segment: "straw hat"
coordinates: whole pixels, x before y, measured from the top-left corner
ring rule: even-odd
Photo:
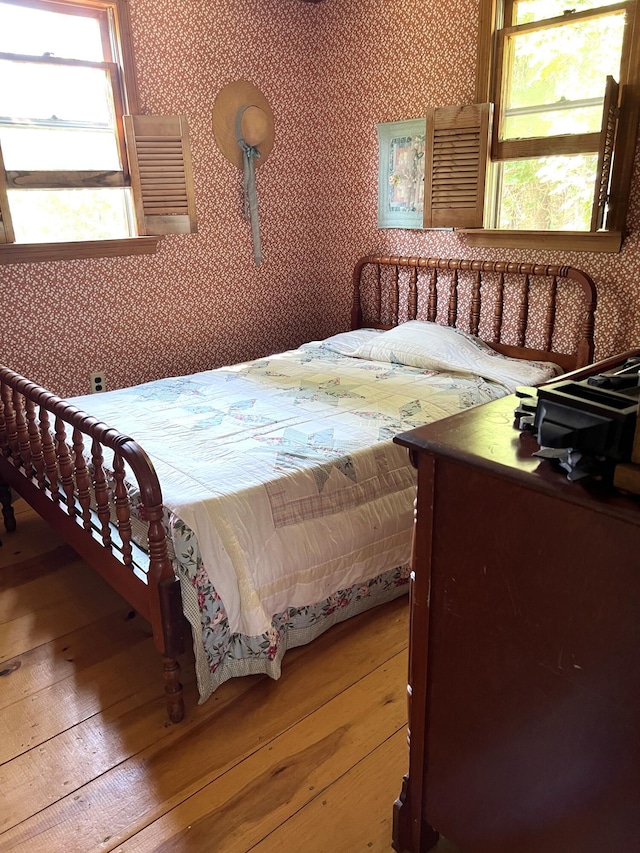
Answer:
[[[212,112],[212,121],[215,140],[222,154],[239,168],[243,169],[243,154],[236,138],[236,117],[241,109],[246,107],[240,121],[240,129],[242,137],[247,144],[257,148],[261,156],[255,159],[254,165],[257,169],[265,162],[272,150],[274,141],[274,119],[272,110],[267,100],[257,87],[245,80],[238,80],[224,86],[217,95]]]

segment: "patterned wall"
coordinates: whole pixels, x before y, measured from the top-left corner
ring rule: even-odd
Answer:
[[[199,234],[164,238],[155,256],[6,266],[1,268],[0,301],[1,323],[0,360],[61,394],[86,393],[89,371],[104,370],[111,388],[165,375],[181,374],[268,353],[347,328],[350,303],[350,272],[357,257],[374,251],[574,264],[592,274],[600,288],[600,305],[596,327],[598,356],[640,343],[640,249],[638,245],[640,176],[634,175],[629,236],[620,255],[474,250],[452,232],[380,231],[376,229],[377,161],[376,122],[419,117],[426,107],[473,101],[477,4],[456,0],[436,4],[402,0],[329,0],[317,4],[285,0],[130,0],[142,112],[185,113],[190,125],[196,184]],[[261,268],[253,266],[249,230],[240,213],[240,174],[214,147],[210,116],[215,95],[226,82],[242,77],[253,81],[268,97],[276,117],[276,143],[271,157],[257,175],[264,258]]]

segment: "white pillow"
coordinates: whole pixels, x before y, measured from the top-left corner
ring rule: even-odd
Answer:
[[[384,334],[382,330],[376,329],[362,328],[337,334],[325,339],[321,342],[323,346],[332,351],[345,356],[352,356],[357,349]]]
[[[498,353],[485,343],[464,331],[435,323],[415,320],[406,322],[362,344],[352,355],[359,358],[409,366],[427,370],[473,374],[501,383],[512,393],[518,385],[537,385],[562,373],[561,368],[551,363],[508,358]]]

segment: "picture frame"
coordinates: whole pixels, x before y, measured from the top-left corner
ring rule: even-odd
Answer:
[[[379,147],[378,204],[378,228],[422,229],[424,208],[424,175],[426,128],[426,118],[376,124]]]

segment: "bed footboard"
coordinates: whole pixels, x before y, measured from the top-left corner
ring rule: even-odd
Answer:
[[[0,367],[0,498],[6,531],[15,530],[15,520],[10,500],[10,487],[18,493],[137,611],[151,624],[155,644],[162,657],[167,711],[171,722],[179,722],[185,714],[178,656],[184,651],[183,618],[179,584],[168,556],[160,485],[152,464],[144,450],[134,441],[7,368]],[[132,537],[132,508],[128,486],[134,480],[138,490],[148,528],[147,548],[140,547]]]

